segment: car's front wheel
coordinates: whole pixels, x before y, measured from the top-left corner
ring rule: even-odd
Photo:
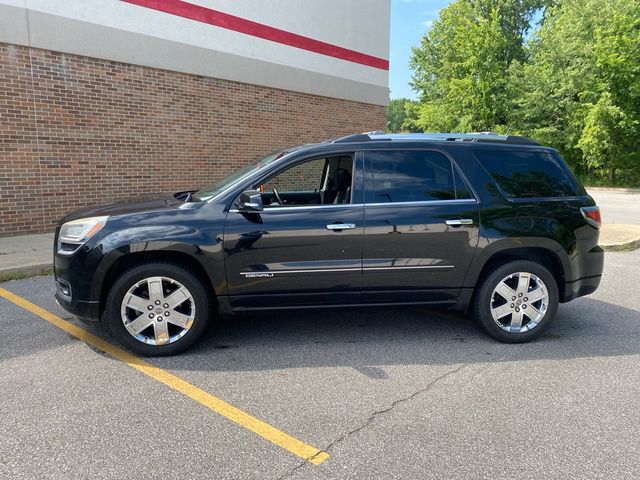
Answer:
[[[554,277],[548,269],[537,263],[524,260],[516,260],[497,267],[485,277],[476,293],[472,307],[472,315],[492,337],[503,342],[516,343],[528,342],[541,335],[550,325],[555,317],[559,300],[558,288]]]
[[[207,325],[211,312],[210,303],[202,281],[198,277],[181,267],[170,263],[153,262],[140,265],[124,272],[114,283],[108,295],[103,320],[115,337],[123,344],[133,351],[146,356],[161,356],[175,354],[189,347],[201,336]]]

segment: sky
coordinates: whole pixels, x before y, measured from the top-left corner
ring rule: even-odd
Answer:
[[[389,75],[390,89],[390,98],[406,98],[415,99],[416,95],[409,85],[412,73],[409,67],[409,62],[411,54],[411,47],[419,44],[422,37],[431,26],[433,21],[438,18],[439,11],[453,0],[391,0],[390,65]]]

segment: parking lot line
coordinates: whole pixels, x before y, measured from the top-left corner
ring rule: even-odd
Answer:
[[[319,465],[331,456],[327,453],[303,442],[258,419],[217,397],[194,386],[181,378],[151,364],[139,357],[109,343],[81,328],[57,316],[19,296],[0,287],[0,296],[20,307],[30,312],[71,335],[100,350],[172,389],[186,396],[237,424],[253,432],[289,452],[315,465]]]

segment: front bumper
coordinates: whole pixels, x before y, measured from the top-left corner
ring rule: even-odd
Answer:
[[[56,275],[55,279],[56,289],[55,297],[58,304],[71,314],[84,320],[93,321],[99,320],[100,313],[98,301],[81,300],[74,297],[74,290],[72,284],[68,281]]]
[[[102,256],[99,248],[84,245],[73,255],[67,255],[54,251],[54,273],[56,288],[55,298],[58,304],[68,312],[84,320],[98,321],[100,316],[100,305],[99,298],[92,298],[92,287],[97,263]]]
[[[99,302],[85,301],[78,301],[76,300],[68,301],[56,291],[55,297],[58,304],[68,312],[82,320],[94,322],[99,321],[100,312],[99,309]]]

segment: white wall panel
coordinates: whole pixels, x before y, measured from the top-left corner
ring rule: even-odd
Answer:
[[[0,0],[0,13],[9,9],[14,17],[24,11],[28,17],[28,32],[24,32],[26,25],[18,22],[11,32],[4,30],[0,19],[0,41],[97,57],[269,86],[386,105],[388,97],[388,70],[325,55],[117,0]],[[213,9],[293,33],[383,59],[388,59],[389,29],[389,0],[277,0],[267,1],[245,0],[190,0],[191,4]]]

